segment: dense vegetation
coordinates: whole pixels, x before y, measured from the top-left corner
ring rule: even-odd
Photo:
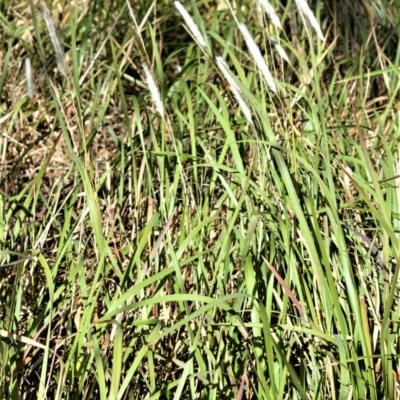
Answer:
[[[400,380],[398,282],[400,263],[400,98],[400,6],[398,0],[308,1],[310,15],[301,7],[305,0],[273,1],[268,14],[268,1],[191,0],[181,4],[195,25],[191,27],[178,3],[163,0],[55,1],[47,3],[3,0],[0,4],[0,398],[21,399],[221,399],[397,399]]]

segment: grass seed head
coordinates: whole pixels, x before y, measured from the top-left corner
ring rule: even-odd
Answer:
[[[34,94],[34,90],[32,74],[32,70],[31,61],[29,57],[26,57],[25,60],[25,70],[27,85],[27,93],[30,99],[32,99]]]
[[[280,29],[282,28],[280,21],[280,20],[273,7],[268,0],[259,0],[259,3],[262,7],[273,25],[274,25]]]
[[[175,1],[174,4],[176,8],[186,23],[190,31],[194,37],[195,39],[202,47],[207,48],[207,45],[205,40],[203,36],[194,21],[190,15],[182,5],[179,1]]]
[[[146,64],[142,64],[144,65],[142,66],[146,76],[146,82],[151,95],[152,100],[155,106],[157,112],[163,117],[164,115],[164,107],[161,98],[160,93],[154,79],[152,74],[149,68]]]
[[[60,73],[65,76],[67,75],[67,69],[64,51],[56,32],[54,21],[48,8],[44,2],[42,2],[43,11],[42,14],[44,20],[54,49],[56,60]]]
[[[228,83],[230,87],[231,91],[233,95],[237,101],[241,109],[243,114],[249,123],[253,124],[252,118],[250,110],[241,95],[241,91],[235,81],[231,76],[229,68],[226,64],[222,57],[218,56],[216,59],[217,64],[222,74]]]
[[[316,32],[319,38],[323,41],[324,41],[324,36],[321,29],[319,24],[314,15],[312,11],[305,0],[295,0],[296,3],[302,15],[306,17],[309,21],[312,27]]]
[[[289,58],[287,53],[284,49],[278,42],[275,38],[271,37],[271,41],[275,48],[279,56],[287,62],[289,63]]]
[[[277,88],[271,73],[262,55],[258,46],[255,42],[252,36],[246,26],[242,23],[240,23],[239,28],[244,38],[249,51],[258,67],[262,73],[269,88],[273,92],[277,92]]]

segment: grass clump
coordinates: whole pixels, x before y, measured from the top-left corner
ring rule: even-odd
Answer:
[[[0,200],[0,398],[218,399],[397,398],[399,381],[398,339],[399,207],[399,38],[397,26],[399,11],[392,2],[382,0],[380,8],[365,3],[307,2],[165,2],[80,2],[73,6],[62,0],[47,4],[28,1],[15,8],[8,1],[1,8],[0,66],[1,183]],[[307,29],[304,16],[313,29]]]

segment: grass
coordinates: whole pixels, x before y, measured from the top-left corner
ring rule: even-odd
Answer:
[[[66,59],[67,74],[63,77],[37,1],[14,3],[5,0],[0,7],[0,132],[0,264],[0,398],[107,399],[398,399],[400,372],[399,351],[398,277],[400,268],[399,109],[400,70],[399,7],[387,0],[372,2],[309,2],[326,39],[322,42],[293,2],[271,2],[280,19],[282,31],[270,22],[255,2],[193,1],[182,3],[196,24],[205,42],[186,25],[173,2],[82,1],[73,5],[63,0],[54,1],[50,8]],[[254,60],[238,26],[244,23],[257,44],[278,88],[275,94]],[[148,76],[142,66],[147,65],[162,98],[163,114],[147,88]],[[32,99],[27,95],[24,58],[31,58],[34,93]],[[274,44],[278,44],[289,54],[289,63],[281,59]],[[251,119],[243,114],[238,95],[251,112]],[[219,55],[227,63],[222,72],[215,61]]]

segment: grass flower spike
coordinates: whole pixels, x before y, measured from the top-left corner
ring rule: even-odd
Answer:
[[[241,95],[241,91],[235,81],[230,74],[229,68],[226,64],[222,57],[218,56],[216,60],[218,67],[226,80],[229,84],[231,90],[241,109],[243,114],[249,123],[253,123],[251,114],[250,110],[247,105],[243,99]]]
[[[30,99],[32,99],[34,94],[34,89],[32,75],[32,70],[31,61],[29,57],[26,57],[25,60],[25,69],[27,84],[27,93]]]
[[[278,42],[275,38],[271,37],[271,42],[275,48],[279,56],[287,62],[289,62],[289,58],[288,55],[284,49]]]
[[[146,78],[146,82],[151,95],[152,100],[155,106],[157,112],[163,117],[164,115],[164,107],[161,98],[160,93],[154,79],[152,74],[149,68],[146,64],[143,64],[143,68],[145,72]]]
[[[261,71],[264,77],[269,88],[272,92],[276,92],[277,90],[275,82],[269,69],[265,62],[260,50],[246,26],[242,23],[240,23],[239,28],[246,42],[248,49],[252,56],[258,67]]]
[[[280,20],[273,7],[268,0],[259,0],[259,3],[262,7],[270,20],[272,24],[281,29],[282,27],[280,21]]]
[[[325,40],[321,28],[312,11],[305,0],[295,0],[296,3],[299,9],[303,16],[305,16],[309,21],[312,27],[316,32],[319,38],[323,41]]]
[[[56,32],[54,21],[51,15],[49,10],[44,2],[42,2],[43,11],[42,15],[48,30],[49,36],[53,46],[58,67],[61,74],[65,76],[67,75],[67,68],[66,64],[65,55],[61,44]]]
[[[203,47],[206,48],[207,46],[206,42],[203,36],[195,23],[190,15],[182,5],[179,1],[175,1],[174,4],[176,8],[186,23],[190,31],[199,44]]]

